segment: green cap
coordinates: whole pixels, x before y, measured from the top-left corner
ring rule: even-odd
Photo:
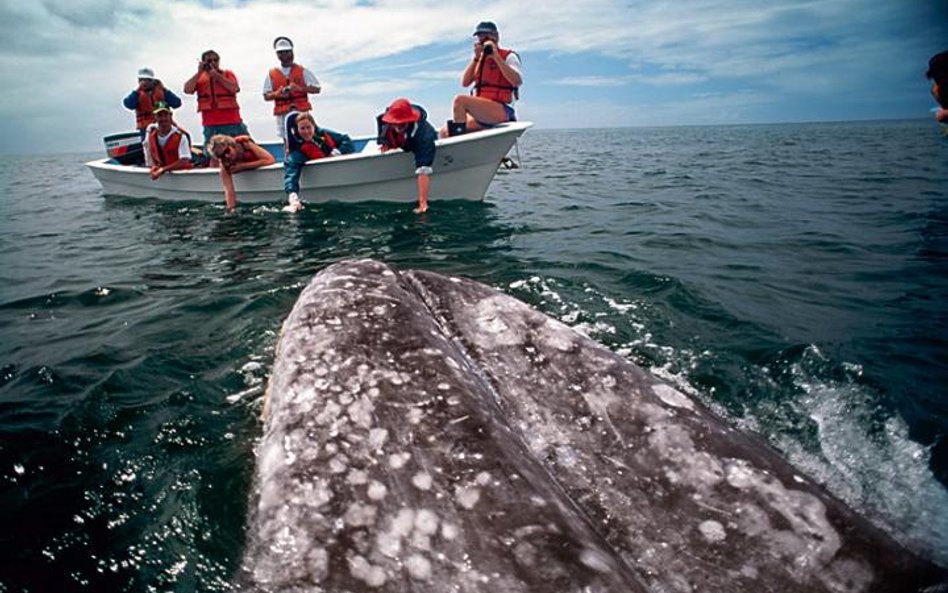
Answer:
[[[161,111],[168,111],[170,114],[172,111],[171,109],[165,101],[157,101],[154,106],[153,113],[156,114]]]

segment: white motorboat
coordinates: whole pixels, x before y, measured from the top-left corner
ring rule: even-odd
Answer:
[[[350,202],[371,200],[413,202],[418,198],[413,155],[397,150],[381,153],[373,137],[354,138],[355,153],[311,161],[303,167],[300,196],[304,202],[344,201]],[[493,128],[438,140],[436,157],[431,178],[429,200],[455,199],[482,200],[495,173],[514,143],[533,123],[527,122],[510,122]],[[189,201],[223,201],[223,192],[217,168],[201,168],[172,172],[152,181],[147,167],[123,164],[110,157],[86,163],[103,188],[103,194],[134,197]],[[273,202],[287,199],[283,189],[283,149],[280,143],[261,143],[278,159],[276,164],[233,175],[238,202]],[[137,143],[137,132],[106,137],[107,147],[111,138],[123,138]]]

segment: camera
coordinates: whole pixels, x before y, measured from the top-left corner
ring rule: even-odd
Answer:
[[[493,45],[484,45],[483,49],[483,53],[486,55],[491,55],[493,52]]]
[[[203,62],[202,67],[205,71],[210,71],[212,68],[212,64],[209,62],[205,62],[207,61]]]

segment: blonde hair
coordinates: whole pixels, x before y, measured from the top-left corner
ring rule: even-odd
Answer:
[[[238,148],[238,144],[234,138],[230,136],[222,134],[218,134],[211,137],[206,146],[208,152],[215,158],[220,158],[219,153],[221,149],[226,150],[226,148],[231,147]]]

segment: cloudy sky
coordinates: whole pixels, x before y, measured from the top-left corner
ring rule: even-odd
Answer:
[[[518,107],[519,116],[542,127],[656,126],[926,117],[932,104],[923,74],[929,56],[948,48],[948,0],[579,0],[571,4],[511,1],[334,0],[324,1],[228,0],[0,0],[0,73],[6,82],[0,89],[0,153],[100,150],[102,135],[133,128],[134,117],[120,102],[135,85],[137,68],[148,65],[175,92],[192,75],[201,52],[212,47],[222,55],[222,67],[235,71],[242,88],[239,98],[244,118],[257,140],[273,139],[272,106],[262,100],[263,78],[276,61],[272,39],[283,34],[295,41],[297,61],[310,68],[324,84],[314,110],[321,125],[354,134],[372,132],[374,115],[396,96],[406,96],[427,107],[436,123],[448,118],[452,96],[462,91],[458,79],[471,53],[471,33],[478,20],[494,20],[501,29],[501,45],[516,49],[523,59],[525,82]],[[191,130],[200,130],[194,98],[186,95],[178,120]]]

